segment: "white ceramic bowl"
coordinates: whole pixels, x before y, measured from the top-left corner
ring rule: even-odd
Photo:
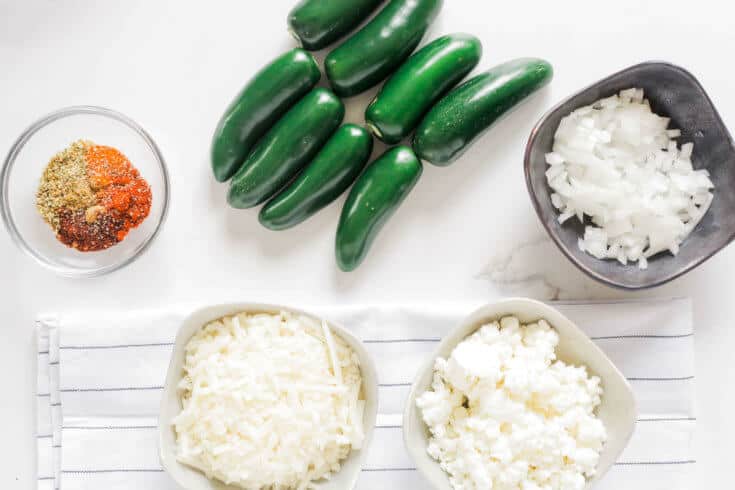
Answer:
[[[160,457],[163,467],[179,486],[186,490],[243,490],[239,487],[227,486],[220,482],[208,479],[203,473],[176,461],[176,436],[171,421],[182,409],[177,387],[182,377],[186,345],[195,332],[209,322],[219,318],[241,312],[254,313],[269,313],[276,314],[283,311],[304,315],[322,321],[318,316],[285,306],[245,303],[232,303],[205,307],[198,310],[185,319],[177,335],[165,383],[159,419],[159,440]],[[352,451],[342,464],[341,470],[326,481],[315,482],[315,487],[320,490],[351,490],[354,486],[359,474],[371,440],[376,418],[378,402],[378,387],[377,376],[374,364],[361,342],[343,327],[327,320],[327,323],[334,333],[343,339],[357,354],[360,360],[363,383],[363,392],[366,403],[364,418],[364,428],[365,438],[362,449]]]
[[[403,426],[405,444],[418,469],[437,490],[452,490],[447,474],[441,469],[438,463],[427,454],[429,432],[416,405],[416,398],[430,387],[433,376],[434,361],[438,357],[448,357],[457,344],[484,324],[505,316],[515,316],[523,323],[531,323],[543,318],[558,332],[560,339],[556,352],[559,359],[569,364],[586,366],[591,374],[600,377],[604,391],[601,404],[596,411],[608,431],[608,440],[600,457],[596,477],[588,482],[586,488],[590,488],[614,463],[629,441],[634,428],[637,416],[634,398],[629,383],[602,351],[571,321],[554,308],[538,301],[527,299],[507,299],[478,309],[463,321],[444,338],[430,359],[426,363],[413,384],[404,413]]]

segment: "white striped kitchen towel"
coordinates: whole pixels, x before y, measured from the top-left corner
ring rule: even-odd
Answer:
[[[48,316],[38,319],[38,490],[174,490],[178,487],[162,471],[157,452],[157,418],[159,399],[176,331],[190,308],[180,307],[174,309],[127,312],[106,312]],[[640,416],[632,441],[610,473],[599,484],[596,490],[688,490],[695,465],[692,440],[695,426],[694,393],[693,329],[690,300],[682,299],[659,301],[585,304],[558,303],[554,304],[588,333],[631,381],[637,399]],[[357,489],[429,489],[403,448],[400,416],[414,374],[434,349],[440,337],[479,304],[416,304],[408,306],[375,306],[325,307],[311,309],[344,325],[363,339],[376,362],[380,383],[379,416],[375,436]]]

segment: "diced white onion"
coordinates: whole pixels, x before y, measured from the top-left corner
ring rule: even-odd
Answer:
[[[681,135],[680,129],[668,129],[669,119],[653,113],[642,89],[631,88],[576,110],[561,120],[555,135],[553,149],[546,156],[548,183],[554,192],[551,197],[553,206],[560,211],[559,223],[574,217],[587,225],[579,243],[580,249],[600,259],[614,259],[622,263],[637,262],[640,268],[645,269],[651,256],[666,250],[676,255],[681,243],[705,215],[713,199],[713,184],[706,170],[694,170],[691,160],[693,143],[683,144],[679,150],[675,139]],[[584,222],[587,215],[592,224]]]

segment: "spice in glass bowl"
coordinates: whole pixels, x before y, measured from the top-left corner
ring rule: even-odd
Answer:
[[[112,147],[95,144],[89,141],[79,140],[54,156],[44,170],[36,196],[37,209],[45,221],[52,227],[58,240],[68,246],[83,252],[104,250],[122,241],[130,230],[143,222],[150,212],[152,197],[150,186],[123,153]]]

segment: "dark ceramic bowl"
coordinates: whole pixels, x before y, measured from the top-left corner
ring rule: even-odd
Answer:
[[[534,128],[527,144],[524,163],[527,186],[537,214],[554,242],[573,263],[592,278],[611,286],[631,290],[655,287],[677,278],[705,261],[730,243],[735,237],[735,144],[708,95],[692,74],[680,67],[665,62],[646,62],[628,68],[598,82],[563,101],[544,115]],[[674,256],[668,252],[660,253],[649,259],[648,269],[640,270],[636,264],[623,265],[614,260],[600,260],[580,250],[577,243],[585,227],[574,218],[562,225],[557,221],[558,212],[551,203],[551,190],[544,175],[547,167],[544,157],[552,148],[554,135],[562,118],[578,108],[632,87],[643,88],[654,112],[672,119],[670,127],[681,129],[682,135],[678,140],[679,144],[694,142],[694,150],[692,160],[694,167],[708,169],[715,187],[712,205],[703,219],[682,244],[678,255]]]

